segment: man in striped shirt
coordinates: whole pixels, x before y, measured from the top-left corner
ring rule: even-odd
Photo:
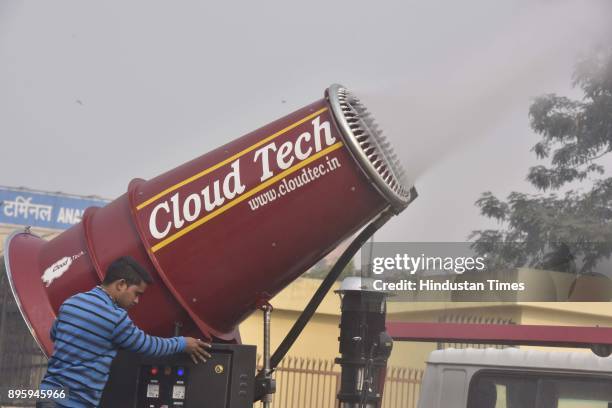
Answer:
[[[161,338],[148,335],[134,325],[127,313],[127,309],[137,304],[138,300],[152,280],[148,272],[131,257],[121,257],[109,266],[103,283],[88,292],[77,294],[66,300],[60,308],[58,316],[51,329],[51,338],[54,342],[54,351],[48,363],[48,368],[40,386],[41,390],[64,390],[67,397],[37,402],[37,408],[66,407],[98,407],[102,392],[108,379],[111,363],[118,349],[122,349],[154,356],[162,356],[182,352],[188,353],[195,364],[199,361],[205,362],[211,355],[205,350],[211,345],[190,337]]]

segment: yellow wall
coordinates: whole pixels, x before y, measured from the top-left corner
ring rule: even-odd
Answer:
[[[456,321],[471,319],[493,320],[510,322],[514,324],[549,325],[598,326],[612,327],[612,303],[560,302],[408,302],[392,302],[388,303],[388,320],[423,322]],[[338,345],[340,310],[340,300],[337,294],[329,293],[314,316],[289,352],[289,356],[319,358],[329,360],[339,356]],[[316,279],[299,278],[270,301],[275,308],[272,314],[272,332],[271,351],[274,352],[314,293],[321,281]],[[436,349],[437,343],[403,342],[396,341],[389,362],[390,366],[413,368],[422,368],[430,352]],[[263,318],[261,312],[257,312],[241,324],[242,341],[247,344],[257,344],[258,353],[262,353]],[[337,283],[333,289],[339,288]]]
[[[340,310],[340,298],[332,292],[339,287],[337,283],[324,299],[316,314],[306,327],[288,354],[292,356],[332,359],[339,355],[337,338],[339,334]],[[280,293],[270,302],[274,308],[272,313],[271,334],[271,352],[273,353],[290,329],[322,281],[315,279],[299,278]],[[241,334],[243,343],[257,345],[259,354],[263,354],[263,312],[256,312],[240,325]]]
[[[339,356],[338,344],[340,316],[340,297],[332,291],[338,289],[338,283],[336,283],[300,336],[289,352],[287,356],[304,357],[331,360]],[[272,313],[271,336],[271,352],[273,353],[290,329],[320,284],[322,280],[303,278],[299,278],[273,299],[271,303],[275,309]],[[423,365],[424,359],[435,347],[433,343],[395,342],[389,365],[400,367],[419,367]],[[240,327],[243,343],[257,345],[259,355],[263,353],[263,312],[257,312],[242,323]],[[391,312],[388,317],[393,318]],[[394,307],[391,303],[390,308]]]

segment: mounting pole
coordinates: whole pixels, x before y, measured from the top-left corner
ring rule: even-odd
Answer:
[[[340,289],[335,292],[341,294],[341,304],[342,312],[340,326],[340,349],[341,357],[334,359],[342,368],[340,389],[337,396],[340,408],[381,408],[382,402],[387,362],[391,352],[393,343],[385,328],[386,312],[386,298],[388,294],[373,289],[372,280],[360,277],[348,277],[342,283]]]
[[[262,374],[258,379],[256,386],[261,388],[263,395],[261,399],[264,408],[271,408],[272,397],[275,392],[276,388],[275,380],[272,377],[273,371],[271,367],[270,339],[271,335],[270,331],[271,325],[271,314],[273,307],[266,301],[260,303],[258,307],[263,311],[264,349]]]

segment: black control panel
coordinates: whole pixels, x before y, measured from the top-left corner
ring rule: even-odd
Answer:
[[[253,401],[256,354],[256,346],[214,344],[211,353],[212,357],[205,363],[194,364],[187,355],[183,354],[160,358],[153,358],[125,352],[120,352],[113,363],[109,380],[103,394],[101,407],[108,408],[252,408]]]
[[[151,365],[145,364],[140,366],[137,396],[138,400],[137,407],[156,408],[176,408],[185,406],[186,392],[186,387],[188,376],[188,370],[185,366],[169,365]]]

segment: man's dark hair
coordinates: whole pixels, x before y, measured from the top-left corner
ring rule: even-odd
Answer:
[[[118,280],[123,279],[127,282],[128,285],[139,285],[143,281],[148,284],[152,283],[153,281],[148,271],[130,256],[123,256],[112,262],[107,269],[103,284],[106,285],[110,284]]]

